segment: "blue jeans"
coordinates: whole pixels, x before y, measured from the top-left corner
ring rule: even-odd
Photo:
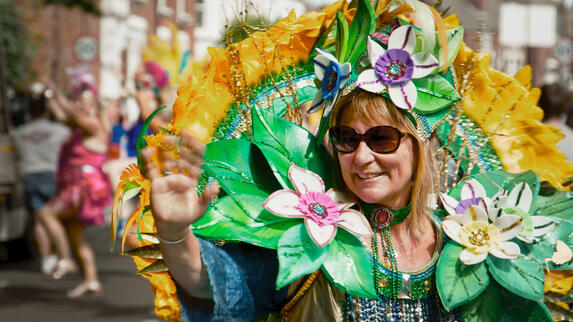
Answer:
[[[38,210],[55,195],[56,191],[55,172],[48,171],[46,172],[40,172],[25,174],[22,179],[23,181],[26,204],[26,206],[30,212],[34,213]]]

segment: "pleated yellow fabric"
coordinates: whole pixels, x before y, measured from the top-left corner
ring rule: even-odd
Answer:
[[[484,134],[487,135],[506,171],[513,173],[532,171],[558,189],[564,189],[563,184],[566,178],[573,176],[573,164],[569,163],[564,154],[557,149],[557,142],[564,137],[559,128],[541,123],[543,111],[536,105],[541,93],[539,89],[531,87],[531,70],[529,66],[525,66],[513,77],[505,73],[490,68],[491,55],[475,52],[463,43],[454,64],[458,76],[459,88],[463,95],[462,104],[464,112],[480,125]],[[446,19],[447,24],[459,25],[456,16],[451,16]],[[469,73],[467,83],[463,85],[464,73]]]

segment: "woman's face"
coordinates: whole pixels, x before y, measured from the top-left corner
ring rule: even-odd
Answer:
[[[79,108],[87,112],[88,113],[93,114],[97,112],[97,101],[95,97],[92,92],[88,91],[84,91],[81,95],[79,95],[75,103]]]
[[[401,138],[399,147],[395,152],[387,154],[381,154],[374,152],[362,141],[354,152],[348,153],[338,153],[343,180],[350,191],[363,201],[372,204],[378,204],[394,208],[404,207],[409,202],[410,189],[414,171],[415,159],[413,139],[409,134]],[[351,127],[362,134],[372,127],[382,125],[393,125],[385,120],[378,122],[363,120],[353,113],[342,111],[340,125]]]

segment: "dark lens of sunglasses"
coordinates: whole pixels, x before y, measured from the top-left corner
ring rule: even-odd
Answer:
[[[401,134],[398,129],[388,126],[379,126],[370,129],[364,134],[366,138],[366,142],[370,149],[378,153],[389,153],[393,152],[398,148],[400,140]]]
[[[331,141],[335,149],[340,152],[347,153],[353,152],[358,146],[360,142],[360,136],[356,133],[354,129],[348,127],[340,126],[336,126],[330,129],[330,135]]]

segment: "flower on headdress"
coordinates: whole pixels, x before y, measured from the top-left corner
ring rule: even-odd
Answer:
[[[312,103],[308,113],[313,113],[319,110],[323,107],[325,109],[323,113],[324,117],[328,116],[337,97],[340,91],[349,80],[352,68],[350,63],[348,62],[341,65],[333,55],[318,48],[316,49],[320,54],[314,58],[314,67],[316,76],[322,83]]]
[[[464,264],[470,265],[479,263],[486,259],[488,253],[499,258],[508,259],[517,259],[520,254],[520,248],[516,243],[508,241],[518,235],[522,230],[523,219],[519,216],[503,214],[496,219],[493,224],[489,222],[488,215],[484,209],[478,206],[472,205],[463,213],[461,224],[456,220],[446,219],[442,222],[442,226],[446,234],[453,240],[465,247],[459,257]]]
[[[415,106],[417,99],[417,89],[411,79],[423,78],[433,72],[435,68],[439,66],[438,60],[432,55],[425,53],[421,53],[412,54],[416,44],[416,36],[412,26],[402,26],[393,31],[390,35],[388,42],[388,50],[386,50],[375,40],[371,37],[368,37],[367,49],[372,69],[365,70],[359,76],[357,82],[357,86],[367,91],[375,93],[381,93],[388,90],[390,98],[395,105],[403,109],[411,109]]]
[[[541,236],[550,231],[553,227],[554,223],[550,218],[543,216],[531,216],[529,212],[532,202],[532,191],[527,183],[521,182],[514,187],[509,193],[505,190],[495,195],[492,199],[492,208],[488,213],[490,220],[495,220],[500,216],[504,214],[509,214],[518,216],[523,218],[523,228],[517,238],[527,243],[537,242]]]
[[[341,227],[356,235],[367,237],[372,237],[372,232],[365,217],[359,212],[349,208],[354,204],[347,201],[342,193],[334,189],[330,189],[325,192],[325,186],[323,180],[316,174],[292,164],[288,172],[289,178],[296,191],[285,189],[278,190],[270,195],[263,203],[263,207],[272,213],[282,217],[303,218],[307,231],[314,242],[322,248],[332,241],[336,235],[337,227]]]
[[[446,219],[455,220],[460,224],[464,213],[471,205],[480,206],[487,211],[491,201],[487,196],[484,187],[477,180],[472,178],[464,182],[461,191],[461,197],[459,202],[455,199],[447,194],[441,193],[440,198],[445,209],[449,215]]]

